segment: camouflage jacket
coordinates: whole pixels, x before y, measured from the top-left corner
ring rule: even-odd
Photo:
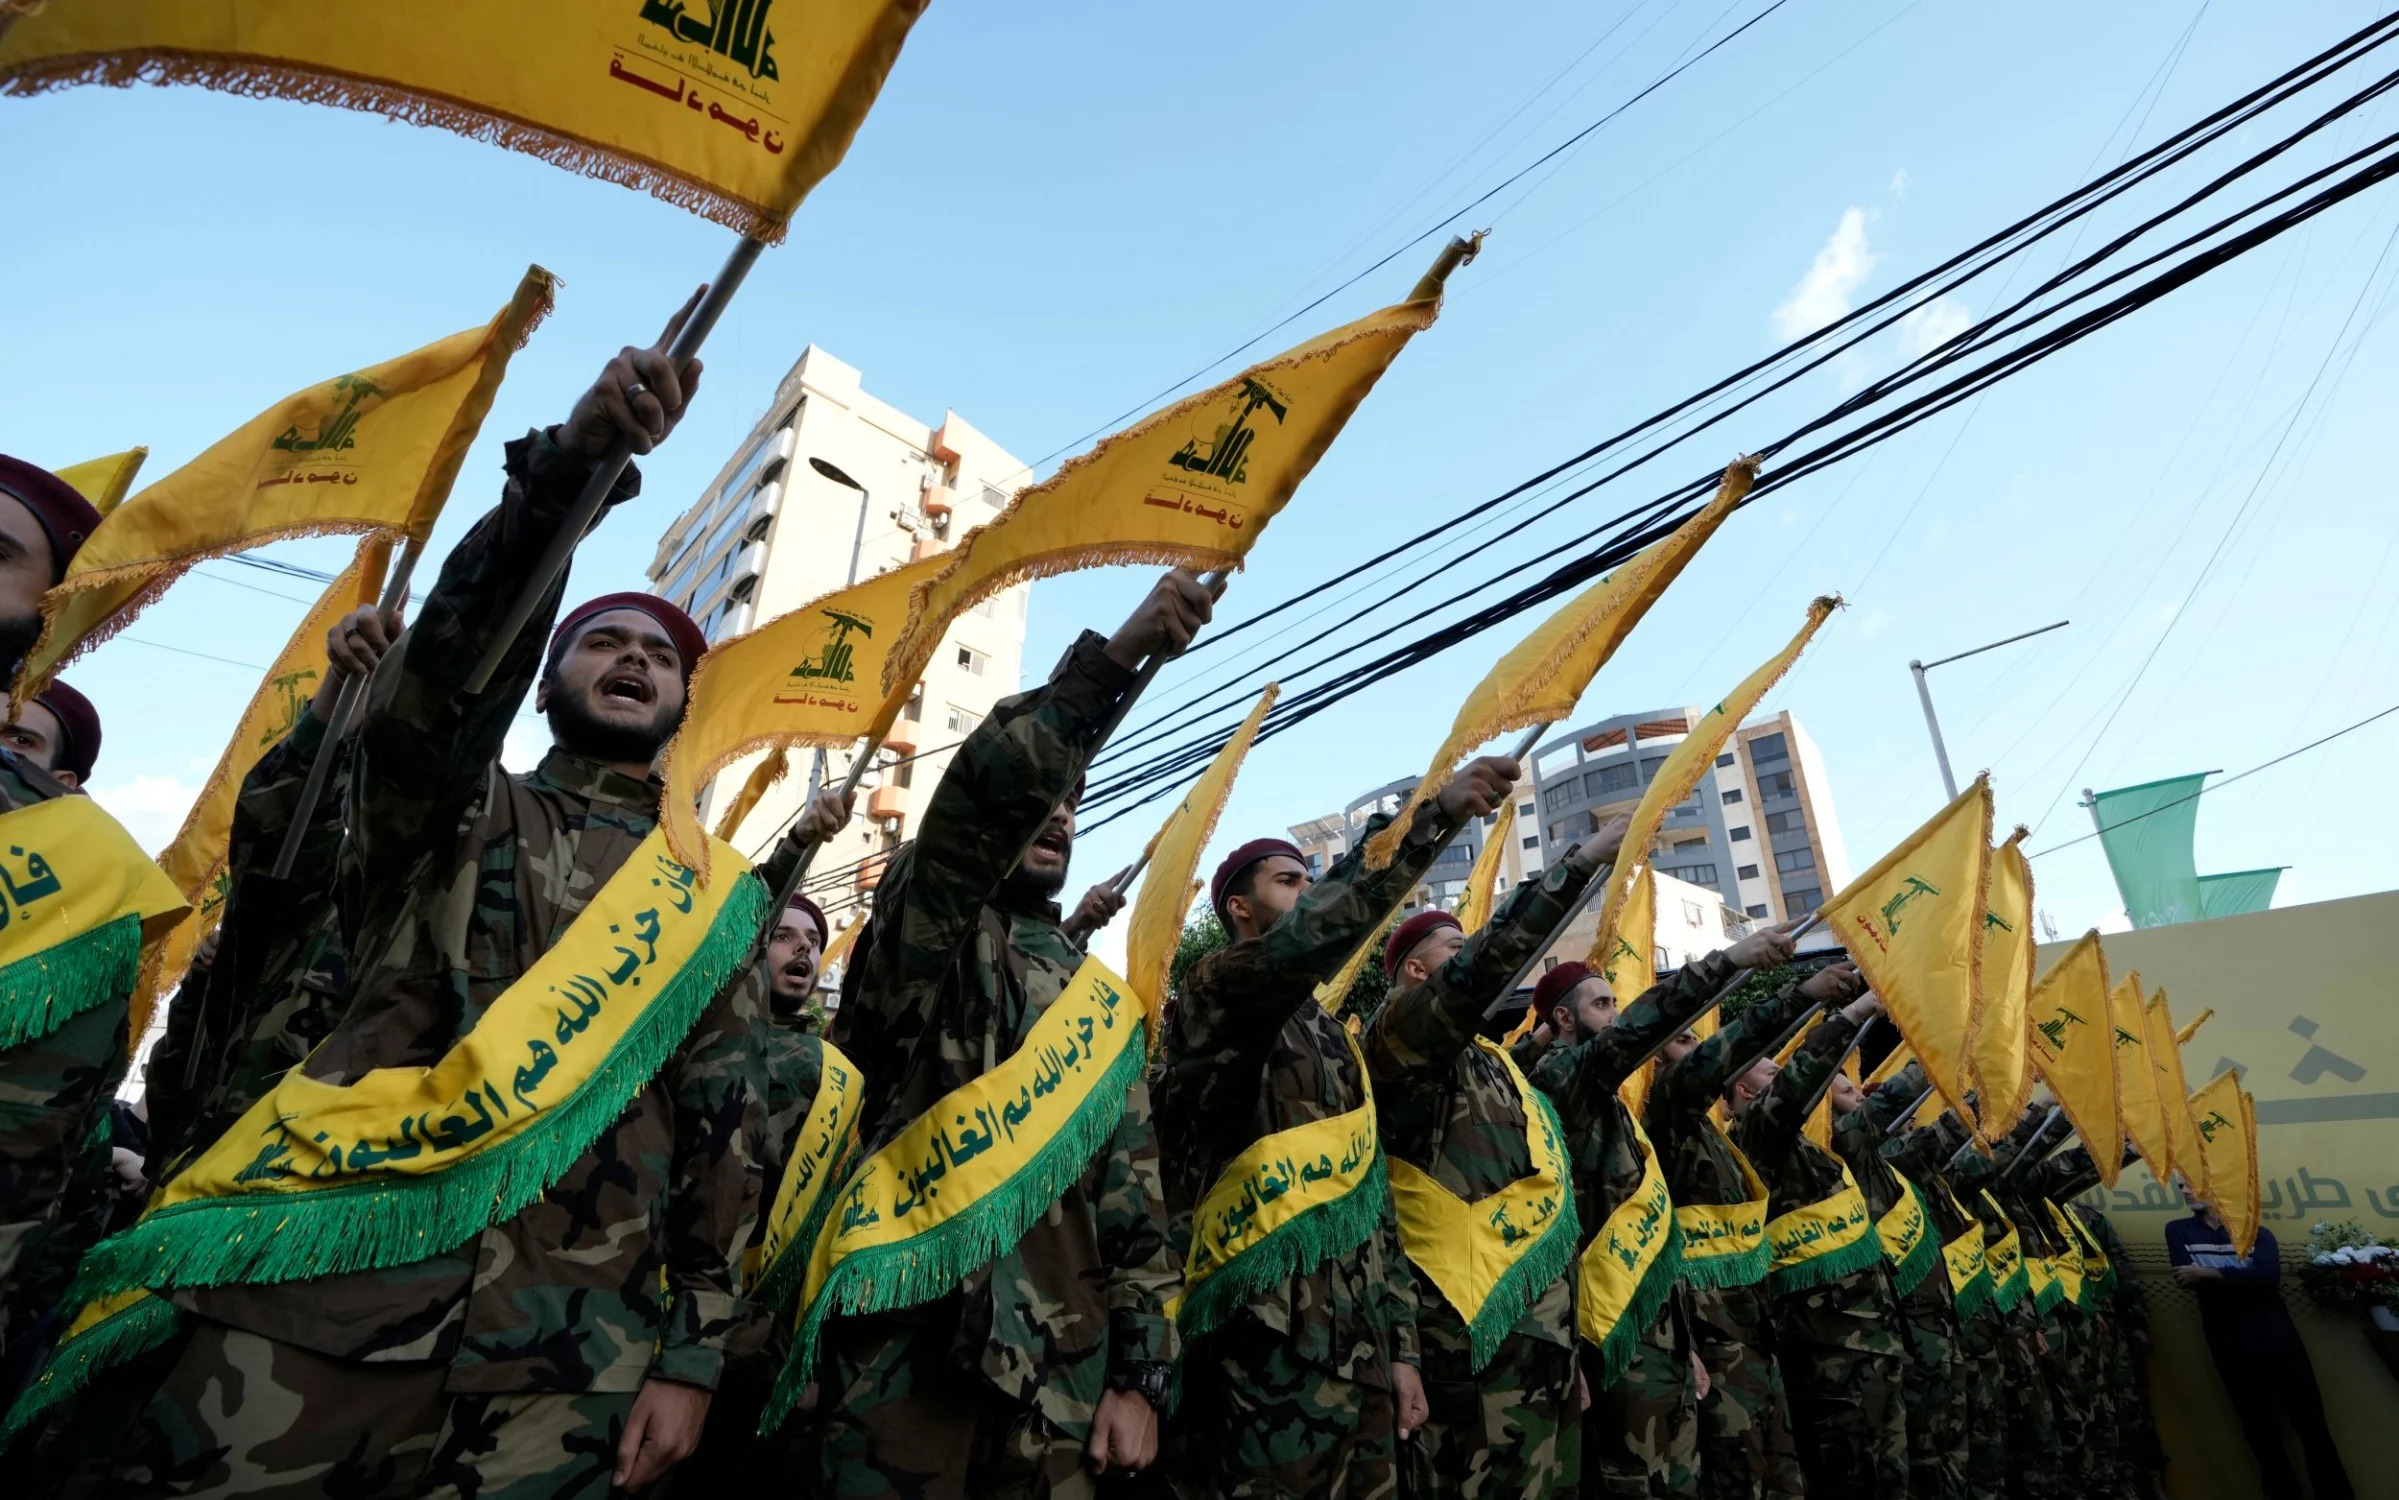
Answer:
[[[2076,1215],[2107,1256],[2116,1274],[2109,1310],[2120,1337],[2148,1336],[2150,1325],[2145,1293],[2122,1240],[2108,1215],[2076,1204],[2068,1210]]]
[[[1768,1090],[1739,1113],[1733,1128],[1734,1138],[1770,1188],[1770,1214],[1777,1216],[1828,1198],[1843,1187],[1842,1161],[1802,1135],[1810,1105],[1845,1056],[1859,1028],[1837,1012],[1811,1030]],[[1904,1353],[1897,1310],[1885,1264],[1879,1257],[1873,1264],[1810,1289],[1775,1296],[1773,1309],[1778,1336],[1821,1346],[1892,1355]]]
[[[1877,1219],[1897,1205],[1913,1184],[1883,1153],[1895,1123],[1920,1100],[1928,1084],[1920,1062],[1912,1061],[1902,1070],[1867,1092],[1863,1105],[1834,1121],[1832,1139],[1835,1151],[1848,1164]],[[1898,1299],[1905,1313],[1920,1328],[1955,1333],[1955,1298],[1944,1267],[1938,1266]],[[1964,1227],[1949,1228],[1954,1219],[1945,1203],[1935,1205],[1936,1193],[1923,1193],[1928,1232],[1938,1244],[1945,1243]]]
[[[1620,1009],[1615,1025],[1569,1046],[1552,1046],[1537,1064],[1530,1078],[1556,1105],[1568,1137],[1573,1161],[1578,1212],[1586,1240],[1598,1233],[1608,1214],[1632,1194],[1641,1177],[1640,1160],[1632,1138],[1630,1116],[1617,1093],[1623,1083],[1650,1052],[1683,1029],[1739,972],[1720,952],[1694,960]]]
[[[352,958],[353,996],[341,1020],[305,1064],[309,1076],[340,1084],[378,1067],[428,1066],[475,1026],[487,1007],[549,949],[655,825],[661,787],[554,748],[529,775],[510,775],[496,763],[509,725],[537,672],[563,584],[541,602],[480,695],[463,688],[506,606],[582,485],[587,467],[537,433],[508,446],[505,498],[454,547],[417,619],[372,677],[355,754],[342,873],[343,945]],[[759,1211],[765,1116],[763,977],[754,964],[721,991],[625,1112],[541,1198],[467,1242],[405,1267],[276,1285],[223,1287],[176,1296],[207,1317],[338,1358],[447,1363],[453,1392],[631,1392],[649,1375],[712,1388],[743,1309],[734,1291],[735,1259]]]
[[[1545,948],[1587,882],[1562,860],[1539,880],[1520,883],[1482,930],[1423,984],[1392,992],[1363,1031],[1362,1050],[1375,1085],[1382,1144],[1393,1156],[1427,1172],[1440,1186],[1471,1203],[1532,1174],[1525,1108],[1505,1066],[1474,1042],[1487,1009],[1504,987]],[[1575,1340],[1573,1276],[1561,1273],[1532,1301],[1511,1332],[1571,1349]],[[1468,1348],[1466,1324],[1429,1278],[1415,1275],[1420,1340]]]
[[[1751,1004],[1677,1062],[1656,1059],[1643,1121],[1657,1152],[1671,1193],[1676,1204],[1731,1204],[1745,1201],[1749,1192],[1729,1139],[1715,1125],[1710,1115],[1731,1081],[1773,1050],[1780,1036],[1814,1005],[1793,982],[1774,995]]]
[[[98,1236],[106,1218],[109,1159],[108,1105],[126,1072],[128,993],[84,1011],[41,1036],[0,1053],[0,1353],[24,1334],[62,1294],[77,1258]],[[0,812],[22,809],[57,797],[78,795],[30,763],[0,748]]]
[[[189,971],[171,998],[165,1034],[147,1064],[145,1093],[152,1133],[151,1177],[161,1181],[183,1157],[205,1149],[330,1033],[348,988],[335,891],[351,757],[348,742],[327,751],[324,726],[303,706],[290,733],[270,748],[246,777],[236,801],[226,871],[198,919],[217,928],[220,943],[210,966]],[[336,757],[289,877],[277,882],[271,872],[312,764],[324,752]]]
[[[1998,1177],[1994,1156],[2012,1160],[2044,1124],[2041,1113],[2029,1110],[2014,1128],[1996,1144],[1993,1157],[1974,1151],[1965,1152],[1947,1172],[1961,1201],[1983,1226],[1987,1246],[2004,1239],[2012,1223],[2018,1233],[2020,1252],[2027,1257],[2051,1253],[2041,1225],[2028,1222],[2029,1216]],[[2011,1329],[2031,1330],[2035,1317],[2031,1299],[2027,1297],[2005,1316]],[[2000,1206],[2005,1219],[1993,1218],[1981,1195],[1987,1191]]]
[[[1291,912],[1264,933],[1217,950],[1194,965],[1184,981],[1167,1033],[1159,1098],[1169,1187],[1183,1244],[1198,1203],[1232,1158],[1268,1134],[1355,1110],[1364,1100],[1364,1083],[1345,1029],[1313,996],[1401,902],[1454,829],[1434,809],[1423,810],[1385,870],[1367,868],[1363,844],[1390,821],[1378,814],[1352,849],[1330,865]],[[1286,1338],[1292,1357],[1346,1379],[1386,1388],[1390,1361],[1419,1361],[1412,1279],[1387,1204],[1382,1225],[1355,1256],[1330,1259],[1249,1301],[1242,1316]]]
[[[1101,637],[1085,631],[1041,688],[1000,701],[955,753],[925,811],[916,840],[892,861],[846,971],[831,1038],[859,1069],[861,1150],[877,1150],[946,1095],[1010,1057],[1083,961],[1052,901],[1010,898],[1005,879],[1058,803],[1071,794],[1134,675],[1105,656]],[[1086,1432],[1112,1366],[1174,1360],[1178,1348],[1163,1305],[1179,1283],[1179,1261],[1170,1245],[1147,1082],[1130,1086],[1114,1136],[1058,1201],[1016,1244],[962,1282],[950,1337],[953,1357],[1069,1434]]]

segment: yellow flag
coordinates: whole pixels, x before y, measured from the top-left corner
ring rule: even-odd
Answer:
[[[1837,934],[1924,1067],[1929,1082],[1951,1108],[1966,1116],[1971,1022],[1981,990],[1985,919],[1988,912],[1992,802],[1987,776],[1980,776],[1957,798],[1871,868],[1819,907],[1827,928]]]
[[[1107,564],[1150,563],[1224,569],[1240,564],[1411,337],[1436,320],[1441,300],[1438,286],[1418,286],[1420,295],[1322,335],[1104,439],[1042,484],[1020,492],[1000,515],[966,535],[946,559],[948,567],[913,593],[906,633],[911,647],[885,662],[885,691],[917,677],[951,620],[983,599],[1021,581]]]
[[[859,582],[781,615],[747,634],[718,643],[701,658],[688,687],[686,716],[662,755],[661,772],[665,785],[661,817],[676,858],[707,875],[708,848],[696,811],[699,794],[725,767],[748,753],[791,746],[841,748],[866,738],[879,738],[892,727],[915,685],[913,676],[888,697],[880,686],[888,658],[901,638],[910,590],[946,565],[938,554]]]
[[[189,909],[163,936],[146,947],[130,1010],[128,1035],[137,1041],[144,1036],[158,997],[185,974],[202,938],[215,926],[226,895],[227,864],[234,813],[242,783],[265,753],[290,732],[308,708],[327,668],[327,634],[344,615],[376,600],[389,556],[389,538],[377,536],[363,542],[354,561],[328,587],[276,657],[239,721],[232,737],[174,839],[157,855],[157,863],[181,894]]]
[[[2173,1140],[2164,1103],[2157,1086],[2158,1072],[2148,1055],[2146,1009],[2137,971],[2130,971],[2110,991],[2110,1017],[2116,1054],[2120,1112],[2124,1128],[2157,1179],[2165,1183],[2174,1168]]]
[[[1461,927],[1470,935],[1486,926],[1496,906],[1496,885],[1505,850],[1512,835],[1517,805],[1511,797],[1501,809],[1486,837],[1468,877],[1465,892],[1456,911]]]
[[[2169,1142],[2171,1165],[2203,1199],[2208,1191],[2205,1154],[2186,1106],[2188,1087],[2165,990],[2154,992],[2144,1010],[2143,1025],[2154,1093],[2159,1104]],[[2152,1171],[2163,1184],[2167,1175],[2153,1162]]]
[[[1977,1091],[1978,1133],[1985,1142],[1998,1140],[2016,1125],[2032,1095],[2033,1077],[2028,1051],[2029,1005],[2036,962],[2033,873],[2020,847],[2029,830],[2019,826],[1991,855],[1988,900],[1984,928],[1980,1004],[1972,1019],[1971,1070]]]
[[[495,319],[390,361],[310,387],[279,402],[173,473],[114,508],[79,550],[62,581],[44,597],[44,635],[17,681],[19,701],[40,690],[65,663],[119,631],[195,563],[289,537],[390,531],[419,542],[430,532],[514,353],[551,305],[553,277],[533,266]],[[118,7],[59,7],[76,15],[117,13]]]
[[[714,835],[717,839],[731,842],[742,824],[772,786],[781,781],[789,772],[788,748],[779,744],[755,767],[720,816]]]
[[[349,0],[333,6],[293,0],[109,0],[50,5],[0,31],[0,90],[23,95],[81,83],[180,83],[366,110],[522,151],[569,170],[638,188],[754,237],[776,241],[799,201],[838,164],[875,98],[925,0],[816,0],[804,6],[767,0],[521,0],[498,6],[471,0]]]
[[[1384,938],[1383,931],[1379,928],[1367,936],[1332,979],[1317,987],[1314,998],[1326,1012],[1337,1014],[1367,963],[1378,957]]]
[[[2207,1007],[2201,1014],[2179,1030],[2175,1035],[2178,1046],[2187,1045],[2215,1013],[2213,1007]]]
[[[834,935],[820,957],[819,968],[821,972],[843,962],[866,924],[864,917],[860,917]]]
[[[1154,1019],[1162,1014],[1172,961],[1179,945],[1186,914],[1199,886],[1194,874],[1262,720],[1279,694],[1279,685],[1269,683],[1241,725],[1174,809],[1150,846],[1150,862],[1128,923],[1126,979]],[[1150,1029],[1153,1049],[1164,1028],[1154,1023]]]
[[[1552,614],[1498,662],[1465,699],[1428,770],[1394,820],[1366,844],[1368,866],[1386,868],[1412,824],[1416,811],[1445,788],[1466,753],[1505,732],[1568,718],[1599,669],[1748,492],[1759,469],[1756,461],[1745,456],[1728,467],[1711,501],[1681,527],[1594,584]]]
[[[148,448],[138,446],[125,452],[76,464],[54,471],[58,477],[75,489],[104,516],[115,509],[124,499],[136,475],[148,456]]]
[[[1644,859],[1670,811],[1686,800],[1712,770],[1716,758],[1740,724],[1793,665],[1822,624],[1843,603],[1836,595],[1813,599],[1802,627],[1783,648],[1759,667],[1703,716],[1669,752],[1637,803],[1622,847],[1635,859]],[[1596,951],[1609,947],[1633,883],[1632,871],[1620,860],[1603,892]]]
[[[1606,980],[1622,1005],[1633,1000],[1655,984],[1655,928],[1656,898],[1654,873],[1644,865],[1632,883],[1632,891],[1613,930],[1603,929],[1584,961]],[[1618,1091],[1626,1109],[1638,1118],[1645,1112],[1647,1091],[1658,1066],[1654,1062],[1631,1073]],[[1538,1020],[1529,1007],[1526,1018],[1509,1040],[1528,1030]]]
[[[2240,1254],[2247,1256],[2254,1245],[2261,1213],[2253,1101],[2239,1085],[2238,1075],[2228,1069],[2189,1098],[2189,1111],[2200,1139],[2211,1193],[2207,1200],[2222,1217]]]
[[[1914,1059],[1913,1049],[1903,1039],[1863,1081],[1862,1086],[1869,1089],[1878,1086],[1896,1076]]]
[[[2028,1038],[2033,1065],[2054,1093],[2089,1150],[2103,1182],[2112,1189],[2120,1171],[2122,1135],[2116,1053],[2112,1033],[2111,981],[2096,930],[2087,933],[2035,983],[2029,1007],[2033,1028]]]

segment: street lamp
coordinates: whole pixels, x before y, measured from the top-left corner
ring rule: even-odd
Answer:
[[[855,585],[861,563],[863,538],[869,507],[869,497],[866,487],[838,466],[821,457],[810,457],[809,466],[821,476],[838,485],[855,490],[860,494],[859,515],[848,573],[847,584]]]
[[[1927,674],[1930,669],[2065,627],[2070,621],[2061,621],[1930,662],[1913,661],[1909,664],[1927,723],[1942,779],[1949,799],[1955,801],[1958,791],[1928,688]]]

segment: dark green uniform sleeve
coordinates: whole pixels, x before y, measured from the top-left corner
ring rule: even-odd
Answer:
[[[2024,1173],[2032,1194],[2062,1203],[2086,1192],[2100,1182],[2100,1174],[2088,1145],[2079,1143],[2056,1154]],[[2121,1166],[2130,1167],[2141,1159],[2138,1151],[2128,1145],[2123,1152]]]
[[[1692,961],[1619,1010],[1615,1024],[1570,1046],[1550,1049],[1533,1080],[1557,1105],[1569,1134],[1582,1129],[1582,1123],[1595,1118],[1635,1068],[1665,1041],[1684,1028],[1708,1002],[1720,994],[1739,970],[1720,952]]]
[[[1752,1004],[1678,1061],[1663,1068],[1650,1094],[1649,1112],[1656,1118],[1695,1115],[1712,1107],[1729,1084],[1770,1051],[1789,1028],[1817,1003],[1802,994],[1796,981],[1769,998]]]
[[[1880,1148],[1881,1153],[1897,1170],[1920,1183],[1931,1181],[1937,1175],[1945,1173],[1949,1162],[1968,1141],[1968,1133],[1959,1117],[1953,1111],[1945,1111],[1932,1124],[1914,1129],[1885,1141]]]
[[[776,1158],[767,1139],[769,1092],[763,970],[752,964],[719,994],[669,1064],[674,1139],[666,1219],[660,1241],[668,1306],[653,1373],[658,1377],[714,1390],[730,1343],[743,1330],[748,1310],[738,1297],[734,1276],[741,1248],[750,1242],[759,1215],[766,1162]]]
[[[2045,1112],[2028,1111],[2015,1127],[1995,1145],[1993,1155],[1986,1156],[1979,1152],[1968,1153],[1952,1174],[1961,1185],[1971,1185],[1977,1188],[1987,1187],[1996,1176],[2001,1163],[2012,1162],[2015,1156],[2046,1123]]]
[[[1769,1182],[1786,1165],[1794,1151],[1811,1105],[1841,1063],[1859,1028],[1843,1014],[1837,1013],[1827,1017],[1810,1032],[1767,1090],[1737,1116],[1733,1134],[1736,1143]]]
[[[1417,1325],[1418,1303],[1413,1276],[1399,1237],[1395,1206],[1386,1192],[1376,1228],[1377,1249],[1384,1275],[1374,1291],[1376,1321],[1388,1332],[1394,1361],[1413,1365],[1421,1364],[1421,1348]]]
[[[452,548],[416,619],[371,677],[359,736],[350,829],[360,874],[369,889],[407,891],[419,861],[440,857],[463,824],[463,814],[482,797],[514,716],[536,675],[566,581],[563,573],[527,619],[483,692],[468,694],[464,686],[591,472],[591,464],[558,448],[546,431],[507,444],[504,498]],[[639,493],[639,474],[629,465],[609,498],[612,506]]]
[[[1362,1050],[1378,1090],[1377,1109],[1392,1134],[1405,1141],[1429,1138],[1439,1104],[1439,1084],[1478,1032],[1487,1008],[1509,981],[1530,964],[1562,924],[1588,879],[1570,860],[1561,860],[1537,882],[1521,882],[1485,927],[1423,983],[1392,993],[1363,1031]]]

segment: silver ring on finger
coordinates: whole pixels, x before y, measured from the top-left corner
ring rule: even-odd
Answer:
[[[628,385],[624,392],[625,398],[629,401],[647,392],[649,388],[642,382],[637,381]]]

